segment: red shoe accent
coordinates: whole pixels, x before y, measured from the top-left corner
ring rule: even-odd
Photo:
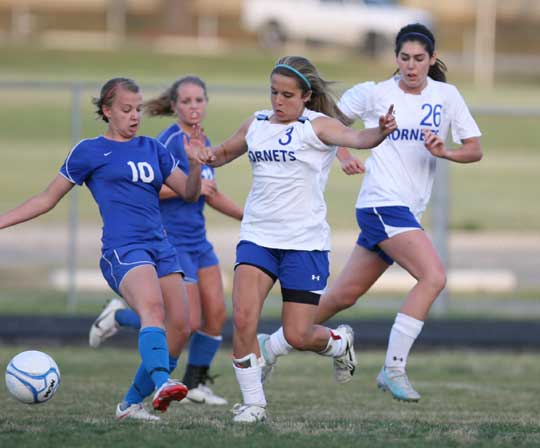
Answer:
[[[152,405],[154,410],[158,410],[162,412],[166,411],[172,401],[180,401],[184,399],[188,392],[188,388],[182,383],[178,382],[168,384],[166,383],[159,391],[157,395],[153,398]]]
[[[339,340],[343,338],[340,335],[336,334],[331,330],[329,330],[331,338],[334,340]]]

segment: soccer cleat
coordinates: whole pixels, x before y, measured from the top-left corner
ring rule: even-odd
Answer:
[[[228,403],[226,399],[214,393],[211,388],[201,383],[197,387],[190,389],[187,394],[186,399],[181,402],[184,403],[192,403],[214,405],[225,405]]]
[[[271,355],[267,349],[266,345],[270,339],[270,335],[262,333],[257,335],[257,339],[259,344],[261,355],[264,360],[264,365],[261,365],[261,380],[263,384],[268,381],[275,366],[277,361],[276,357]]]
[[[377,385],[382,391],[389,391],[396,400],[410,402],[418,402],[421,397],[420,395],[412,386],[405,371],[385,368],[384,365],[376,379]]]
[[[236,403],[231,411],[234,415],[233,420],[234,423],[253,423],[262,422],[266,421],[267,417],[266,410],[263,406],[251,405]]]
[[[350,382],[355,371],[356,363],[356,357],[354,349],[354,333],[352,329],[349,325],[340,325],[333,332],[345,340],[347,344],[344,352],[341,356],[334,357],[333,361],[334,371],[334,376],[337,383],[342,384]]]
[[[103,310],[92,325],[89,334],[89,345],[93,348],[97,348],[107,339],[111,337],[118,332],[119,327],[115,319],[115,314],[117,310],[128,308],[123,300],[116,298],[112,298],[106,305]]]
[[[159,421],[161,417],[154,415],[147,411],[141,403],[137,403],[131,405],[122,411],[121,404],[118,404],[116,411],[116,420],[120,421],[126,419],[131,419],[151,421]]]
[[[157,389],[153,397],[152,404],[154,410],[158,410],[162,412],[166,411],[172,401],[179,401],[183,400],[186,396],[188,392],[188,388],[182,383],[179,381],[170,379],[161,386],[161,387]]]

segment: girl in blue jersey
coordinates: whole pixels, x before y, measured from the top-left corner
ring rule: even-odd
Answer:
[[[420,332],[432,304],[444,287],[446,280],[445,269],[431,241],[420,225],[420,220],[429,200],[434,177],[436,160],[440,158],[460,163],[472,163],[482,159],[480,139],[481,134],[462,97],[454,86],[446,83],[445,66],[436,56],[434,35],[423,25],[413,24],[402,28],[396,36],[395,51],[398,69],[391,79],[378,83],[369,82],[356,85],[345,93],[338,104],[340,108],[349,119],[362,119],[367,127],[373,124],[381,111],[394,103],[399,127],[373,151],[366,163],[366,175],[356,204],[357,220],[362,232],[343,271],[329,290],[321,299],[316,321],[323,322],[355,303],[395,261],[416,279],[417,283],[408,294],[391,330],[385,362],[376,380],[378,386],[383,390],[388,390],[397,400],[417,402],[421,397],[409,381],[406,372],[408,354]],[[269,363],[275,362],[275,357],[287,353],[291,346],[269,344]],[[445,141],[451,126],[454,141],[460,147],[453,149],[447,148]],[[279,331],[270,337],[271,341],[281,341]],[[342,160],[348,160],[347,151],[342,149]]]
[[[271,110],[260,111],[243,123],[237,132],[218,147],[207,163],[217,166],[227,163],[247,152],[252,167],[253,183],[246,202],[237,252],[233,289],[233,366],[244,401],[234,408],[234,423],[252,423],[266,419],[266,401],[261,376],[264,363],[257,339],[257,328],[262,306],[276,280],[280,281],[283,300],[282,317],[284,338],[297,349],[311,351],[333,358],[336,375],[351,375],[355,367],[352,328],[343,325],[334,330],[314,324],[319,298],[325,288],[329,274],[328,253],[330,246],[330,230],[326,220],[326,206],[323,194],[337,144],[358,148],[369,148],[378,144],[397,127],[390,107],[381,117],[376,127],[360,131],[347,128],[336,117],[348,122],[337,108],[328,90],[328,83],[321,78],[312,63],[303,57],[285,57],[280,60],[271,72]]]
[[[193,402],[220,405],[228,403],[225,399],[215,394],[206,384],[209,379],[209,368],[222,340],[221,334],[226,318],[226,312],[221,273],[218,260],[212,245],[206,237],[206,227],[203,211],[206,203],[223,214],[241,220],[244,211],[230,199],[218,190],[212,167],[204,165],[201,169],[201,196],[197,202],[187,202],[165,185],[160,192],[160,206],[163,223],[169,240],[176,249],[181,266],[185,274],[184,280],[189,300],[191,337],[188,362],[182,382],[189,388],[187,399]],[[144,110],[149,116],[177,116],[177,121],[163,131],[158,138],[179,162],[179,167],[186,175],[190,172],[189,164],[184,147],[184,137],[191,133],[193,126],[200,125],[205,118],[208,101],[206,84],[197,76],[187,76],[177,80],[160,96],[145,103]],[[113,298],[96,320],[90,331],[90,346],[97,347],[104,340],[114,334],[120,326],[140,327],[139,317],[133,310],[125,308],[122,301]],[[206,139],[206,145],[210,147],[210,142]]]
[[[116,419],[133,418],[147,420],[160,419],[145,410],[141,402],[155,390],[151,404],[155,410],[166,411],[171,401],[181,401],[188,392],[185,385],[168,377],[189,335],[188,306],[176,252],[166,238],[159,211],[159,191],[164,183],[187,201],[196,201],[200,193],[200,164],[190,158],[190,175],[186,176],[177,166],[177,162],[167,149],[155,139],[135,135],[140,125],[142,98],[136,82],[126,78],[113,78],[102,87],[100,97],[93,100],[98,114],[108,125],[103,136],[83,140],[71,150],[58,174],[44,191],[10,211],[0,216],[0,229],[35,218],[50,210],[77,184],[86,183],[98,205],[103,222],[101,270],[110,287],[125,299],[141,317],[141,329],[139,333],[139,350],[142,361],[131,387],[116,410]],[[199,135],[193,135],[188,145],[191,154],[205,150],[203,138]]]

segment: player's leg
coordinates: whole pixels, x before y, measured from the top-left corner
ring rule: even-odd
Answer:
[[[220,405],[227,404],[227,400],[215,394],[207,383],[213,381],[209,374],[211,364],[222,342],[222,331],[226,318],[226,312],[221,273],[218,263],[199,268],[197,290],[202,317],[201,326],[194,330],[190,342],[188,363],[184,377],[184,382],[190,389],[187,398],[193,402]]]
[[[390,265],[377,253],[356,244],[345,266],[337,278],[328,289],[321,297],[317,311],[316,322],[322,323],[333,317],[339,312],[353,306],[371,287],[387,269]]]
[[[261,421],[266,418],[266,400],[261,379],[261,365],[264,361],[260,358],[260,353],[257,338],[257,327],[264,301],[277,278],[278,264],[277,254],[275,250],[262,247],[250,242],[242,241],[237,245],[236,266],[233,284],[233,366],[243,399],[243,403],[234,407],[233,411],[235,415],[232,421],[240,423],[251,423]]]
[[[261,380],[261,365],[260,354],[257,341],[257,328],[263,303],[274,282],[272,278],[255,266],[247,265],[238,265],[235,271],[233,290],[233,365],[236,377],[239,384],[243,399],[243,403],[233,409],[234,417],[232,421],[240,423],[251,423],[264,420],[266,416],[265,408],[267,404]]]
[[[407,401],[418,401],[420,396],[411,385],[406,374],[406,368],[409,352],[422,329],[424,321],[432,304],[444,287],[446,282],[446,276],[444,267],[430,239],[423,230],[411,230],[394,236],[380,243],[382,249],[417,280],[416,284],[408,294],[402,307],[397,315],[390,334],[389,343],[384,367],[376,380],[380,388],[390,390],[396,399]]]
[[[377,247],[377,242],[388,237],[381,227],[380,221],[374,213],[368,214],[357,210],[357,219],[360,226],[364,229],[358,239],[357,243],[340,275],[331,287],[321,297],[317,311],[315,323],[322,323],[334,316],[340,311],[354,305],[358,299],[369,289],[393,261]],[[275,364],[277,357],[288,354],[292,349],[284,337],[282,328],[270,335],[259,335],[263,354],[268,361],[267,366]],[[263,374],[269,374],[270,368],[267,367]],[[336,370],[336,377],[340,376]]]

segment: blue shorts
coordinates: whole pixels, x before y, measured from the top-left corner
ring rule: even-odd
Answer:
[[[123,296],[120,292],[120,286],[123,279],[130,270],[139,266],[149,264],[154,266],[159,278],[163,277],[172,273],[179,273],[183,275],[183,271],[180,266],[176,251],[172,245],[166,240],[160,242],[145,244],[135,244],[123,246],[115,249],[111,249],[103,252],[100,262],[100,267],[103,275],[109,285],[118,295]]]
[[[393,264],[394,260],[390,257],[378,246],[380,242],[384,241],[403,232],[415,229],[421,229],[423,228],[407,206],[384,206],[382,207],[373,207],[356,209],[356,216],[361,232],[357,241],[357,244],[371,251],[375,252],[388,264]]]
[[[326,287],[329,274],[329,264],[328,251],[310,251],[275,249],[263,247],[251,242],[242,240],[237,244],[235,267],[242,264],[255,266],[267,274],[273,281],[280,280],[283,301],[311,304],[317,305]]]
[[[176,248],[179,262],[185,274],[184,279],[186,283],[192,283],[196,284],[198,281],[198,271],[201,269],[213,266],[218,265],[219,261],[215,253],[212,245],[208,242],[201,248],[194,251],[188,251],[182,250],[182,247],[177,246]]]

